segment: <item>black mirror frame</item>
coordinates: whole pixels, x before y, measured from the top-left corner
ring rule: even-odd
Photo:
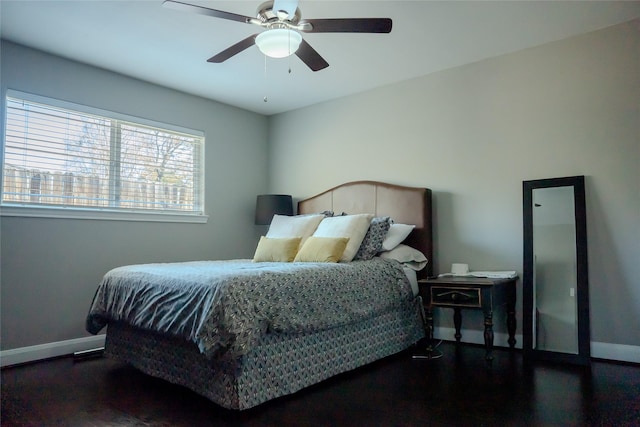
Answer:
[[[590,364],[589,290],[588,273],[587,232],[586,218],[585,185],[584,176],[573,176],[569,177],[523,181],[523,291],[523,353],[526,361],[540,360],[569,363],[586,366]],[[537,188],[563,187],[572,186],[574,190],[575,223],[576,231],[577,291],[578,343],[578,354],[566,353],[533,349],[533,303],[534,299],[533,290],[533,262],[534,258],[533,249],[533,190]]]

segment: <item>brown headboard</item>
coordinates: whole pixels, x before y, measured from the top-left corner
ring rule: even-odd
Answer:
[[[428,260],[427,267],[418,273],[420,278],[432,275],[434,262],[433,251],[431,190],[427,188],[409,187],[372,181],[357,181],[340,185],[314,196],[298,202],[298,214],[304,214],[320,212],[327,210],[333,211],[337,215],[344,213],[350,214],[371,213],[377,216],[389,216],[397,223],[412,224],[416,227],[404,243],[417,249],[424,253]]]

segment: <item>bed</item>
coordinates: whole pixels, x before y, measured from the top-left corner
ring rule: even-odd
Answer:
[[[185,317],[164,322],[160,328],[151,325],[156,318],[171,318],[156,304],[154,319],[129,310],[130,318],[123,314],[131,301],[146,295],[138,293],[107,297],[107,274],[99,287],[87,317],[87,331],[97,333],[106,325],[105,355],[128,363],[145,373],[186,387],[229,409],[244,410],[281,396],[288,395],[338,374],[354,369],[411,347],[425,335],[422,319],[422,304],[415,291],[415,280],[431,275],[433,262],[431,209],[431,191],[426,188],[407,187],[371,181],[359,181],[344,184],[298,202],[298,217],[312,216],[321,212],[328,217],[369,215],[370,219],[390,217],[395,223],[413,226],[409,235],[398,245],[416,249],[426,257],[426,266],[417,272],[400,263],[378,256],[366,261],[330,263],[253,263],[275,271],[248,273],[263,282],[252,289],[261,296],[263,303],[245,302],[245,294],[235,293],[191,294],[181,306],[189,308]],[[343,270],[346,277],[339,287],[311,294],[290,301],[277,309],[267,299],[276,292],[269,283],[288,280],[291,268],[303,268],[309,290],[326,274],[324,265]],[[332,308],[334,317],[343,317],[335,324],[316,322],[310,327],[303,327],[309,316],[300,306],[308,304],[312,312],[321,311],[327,306],[338,304],[339,310]],[[163,266],[175,280],[182,280],[184,268],[195,277],[217,261]],[[281,320],[264,321],[246,333],[239,328],[247,326],[242,313],[267,312]],[[197,300],[206,301],[207,308],[216,298],[234,302],[234,308],[211,309],[204,315],[191,308]],[[124,286],[128,292],[136,288],[141,272],[159,274],[153,265],[133,266],[133,278]],[[356,293],[359,302],[330,302],[329,298],[342,293]],[[120,304],[119,315],[107,314],[99,298]],[[400,295],[400,303],[377,303],[385,292]],[[196,338],[184,333],[204,324],[214,325]],[[389,291],[366,286],[377,281],[393,283]],[[245,269],[246,262],[229,261],[224,269]],[[295,283],[296,292],[303,292],[304,285]],[[247,286],[253,279],[236,280]],[[291,311],[295,322],[282,314]],[[217,324],[231,325],[235,320],[239,325],[223,327]],[[361,287],[349,288],[352,282]]]

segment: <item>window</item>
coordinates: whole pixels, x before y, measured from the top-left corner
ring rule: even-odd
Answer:
[[[62,209],[75,215],[80,211],[86,213],[126,213],[125,219],[135,219],[136,214],[148,214],[178,217],[193,216],[203,217],[203,152],[204,138],[202,133],[77,105],[27,94],[9,91],[7,95],[3,165],[2,203],[3,215],[8,208],[17,208],[26,215]]]

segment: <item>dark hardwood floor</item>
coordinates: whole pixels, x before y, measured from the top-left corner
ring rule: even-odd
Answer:
[[[484,362],[484,348],[468,345],[456,346],[445,341],[440,347],[445,356],[436,360],[414,360],[406,351],[363,368],[341,375],[292,395],[275,400],[243,412],[226,410],[185,389],[145,375],[128,366],[107,358],[91,359],[79,362],[66,358],[2,369],[1,426],[321,426],[640,426],[640,366],[594,361],[589,369],[539,363],[530,369],[523,367],[521,352],[502,349],[494,350],[495,358],[490,368]]]

